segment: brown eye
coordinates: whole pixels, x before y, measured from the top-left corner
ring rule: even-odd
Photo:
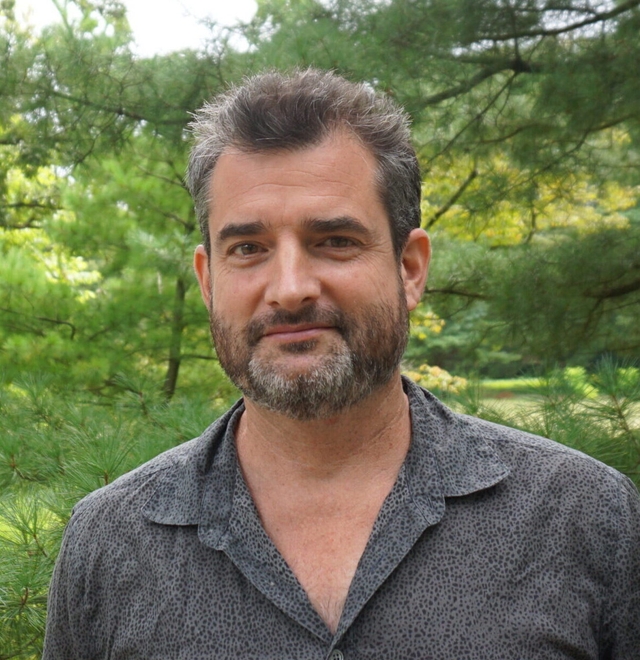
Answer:
[[[353,247],[356,243],[351,239],[346,237],[336,236],[328,238],[323,243],[329,247],[336,248],[344,248]]]
[[[245,243],[234,246],[230,251],[230,254],[237,256],[250,256],[258,253],[262,250],[260,247],[254,244],[250,243]]]

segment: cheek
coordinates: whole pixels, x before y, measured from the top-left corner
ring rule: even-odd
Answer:
[[[359,270],[347,275],[336,289],[343,300],[351,300],[356,304],[368,304],[374,302],[388,301],[397,297],[400,290],[404,300],[405,296],[403,283],[397,268],[381,267],[364,270]]]
[[[241,318],[253,315],[260,298],[260,288],[255,276],[243,273],[222,271],[214,274],[212,285],[212,304],[216,312],[231,319],[236,317]]]

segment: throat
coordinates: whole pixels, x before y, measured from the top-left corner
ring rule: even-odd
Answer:
[[[389,391],[383,401],[376,397],[339,418],[320,422],[303,422],[272,414],[247,399],[245,412],[236,429],[236,446],[241,470],[266,532],[306,592],[310,602],[332,632],[336,630],[357,568],[382,505],[394,486],[410,445],[411,427],[408,402],[398,379],[397,391]]]

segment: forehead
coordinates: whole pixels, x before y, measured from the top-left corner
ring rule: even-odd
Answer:
[[[388,219],[381,200],[377,183],[377,162],[373,153],[354,136],[347,133],[338,133],[329,136],[319,144],[300,149],[254,152],[229,149],[220,156],[211,177],[209,214],[211,231],[217,231],[226,221],[255,220],[266,222],[289,215],[325,217],[352,216],[362,221],[381,222],[388,228]]]

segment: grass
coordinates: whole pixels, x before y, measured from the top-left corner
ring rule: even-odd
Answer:
[[[520,396],[534,394],[538,394],[545,383],[545,380],[540,378],[517,378],[512,379],[489,379],[481,381],[480,387],[483,394],[488,398],[511,398],[518,395]]]

